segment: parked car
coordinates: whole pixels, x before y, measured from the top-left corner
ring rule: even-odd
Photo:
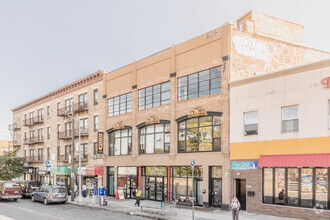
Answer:
[[[12,199],[13,201],[17,201],[18,199],[22,197],[22,191],[21,186],[19,183],[8,181],[1,181],[0,184],[0,199]]]
[[[67,192],[65,187],[57,186],[41,186],[32,193],[32,195],[31,199],[33,202],[36,201],[40,201],[44,203],[46,205],[52,203],[63,203],[67,202],[68,198]]]
[[[41,186],[43,184],[39,181],[33,180],[24,180],[22,181],[18,181],[18,183],[20,183],[22,187],[22,196],[25,197],[31,197],[33,192]]]

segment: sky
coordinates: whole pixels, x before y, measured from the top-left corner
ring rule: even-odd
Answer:
[[[0,113],[0,139],[9,139],[8,125],[12,123],[12,114],[11,109],[85,76],[100,70],[113,70],[169,47],[187,40],[221,26],[227,22],[236,20],[251,9],[268,14],[304,25],[304,44],[319,49],[330,51],[330,31],[329,27],[330,15],[329,11],[330,5],[330,0],[230,0],[55,0],[0,0],[0,98],[1,102]]]

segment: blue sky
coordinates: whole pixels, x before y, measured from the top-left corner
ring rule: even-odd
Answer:
[[[12,123],[12,115],[10,109],[96,71],[101,69],[112,70],[154,53],[170,46],[184,41],[220,26],[229,21],[234,21],[242,15],[252,9],[285,19],[299,23],[305,26],[304,37],[304,44],[320,49],[330,51],[329,39],[330,35],[329,25],[330,17],[329,9],[330,1],[324,0],[278,0],[274,1],[252,0],[128,0],[0,0],[0,98],[2,104],[0,110],[0,140],[9,137],[8,124]]]

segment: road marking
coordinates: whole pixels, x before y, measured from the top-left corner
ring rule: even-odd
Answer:
[[[7,217],[8,216],[0,215],[0,219],[3,220],[15,220],[15,219]]]
[[[36,212],[32,210],[19,207],[18,208],[20,209],[31,212]]]

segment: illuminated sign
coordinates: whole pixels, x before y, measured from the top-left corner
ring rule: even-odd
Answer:
[[[324,85],[325,88],[330,88],[330,77],[325,77],[327,78],[324,78],[321,80],[321,84]]]
[[[103,137],[103,132],[98,132],[98,154],[103,154],[103,146],[104,148],[103,144],[104,140],[103,141],[104,135]]]

